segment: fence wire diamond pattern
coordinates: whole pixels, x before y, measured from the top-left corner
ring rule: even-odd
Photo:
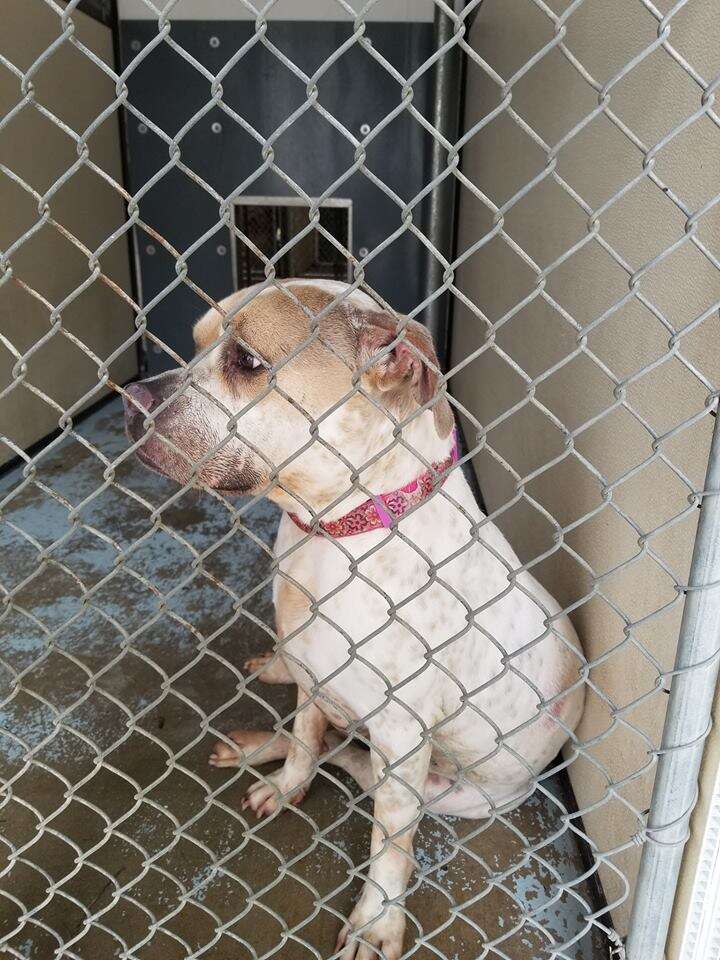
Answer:
[[[351,30],[336,52],[310,76],[273,43],[272,1],[262,8],[237,0],[256,23],[252,38],[214,75],[172,37],[177,1],[160,7],[143,0],[157,18],[157,34],[120,73],[83,43],[76,0],[65,5],[43,0],[57,20],[57,38],[27,67],[0,56],[0,67],[16,81],[17,99],[0,122],[0,135],[31,110],[69,139],[78,158],[44,190],[1,161],[0,174],[34,202],[37,219],[0,252],[0,287],[18,287],[47,312],[47,331],[27,347],[15,343],[0,329],[0,341],[12,364],[0,401],[26,391],[53,410],[61,431],[30,453],[8,435],[1,440],[21,465],[2,486],[4,631],[27,637],[23,648],[1,642],[3,777],[2,944],[11,957],[325,957],[317,945],[346,922],[353,895],[379,855],[362,846],[374,822],[368,795],[331,767],[313,768],[335,799],[282,813],[296,824],[284,834],[278,814],[257,822],[239,804],[239,782],[248,773],[266,779],[251,750],[236,772],[206,774],[207,744],[227,737],[227,720],[259,710],[280,741],[292,739],[291,723],[304,709],[256,682],[268,664],[257,662],[245,673],[227,636],[248,630],[255,648],[277,644],[267,590],[280,571],[270,543],[276,514],[257,498],[237,501],[215,490],[193,493],[197,472],[242,431],[242,416],[222,408],[228,435],[201,456],[180,488],[139,473],[132,444],[74,422],[82,408],[106,395],[114,362],[141,342],[166,353],[188,374],[175,395],[194,390],[218,404],[191,375],[217,341],[186,362],[147,325],[156,306],[183,284],[209,308],[224,311],[192,278],[191,256],[206,244],[224,243],[229,231],[265,265],[266,286],[276,286],[309,317],[310,337],[273,366],[264,396],[283,392],[276,377],[297,355],[322,338],[321,321],[355,289],[368,291],[364,270],[405,233],[442,264],[443,284],[410,313],[420,319],[431,301],[449,293],[486,331],[484,342],[445,374],[451,406],[462,416],[469,448],[455,470],[482,452],[513,478],[516,496],[489,518],[494,521],[523,501],[544,516],[555,532],[554,547],[585,569],[593,586],[573,607],[599,598],[626,622],[624,645],[633,645],[657,673],[655,686],[632,703],[616,707],[596,679],[598,666],[617,651],[581,665],[577,681],[606,703],[616,726],[645,741],[646,762],[619,781],[600,768],[608,786],[593,810],[614,799],[630,809],[638,828],[618,846],[600,850],[583,830],[583,814],[566,806],[551,784],[580,756],[599,767],[589,744],[572,734],[563,758],[536,780],[533,802],[555,816],[537,815],[534,832],[514,813],[494,808],[488,820],[461,822],[422,807],[408,900],[398,901],[408,920],[404,956],[451,957],[595,956],[621,949],[606,906],[594,903],[590,880],[603,867],[630,891],[615,856],[646,841],[646,811],[634,808],[623,789],[656,764],[661,749],[630,718],[643,699],[661,699],[673,676],[638,638],[636,629],[668,610],[654,610],[639,622],[605,590],[604,581],[571,546],[568,535],[591,515],[563,527],[530,493],[531,480],[573,457],[594,477],[602,492],[601,510],[613,511],[637,534],[639,549],[623,566],[651,559],[676,587],[671,606],[683,605],[685,584],[653,544],[697,509],[704,493],[671,458],[672,440],[714,412],[717,389],[683,350],[688,337],[715,317],[720,301],[677,330],[644,289],[643,280],[681,247],[691,246],[717,270],[720,264],[698,229],[720,194],[693,210],[658,175],[656,161],[666,147],[701,118],[720,126],[714,98],[719,78],[707,80],[673,46],[670,31],[684,0],[664,12],[645,0],[640,4],[657,27],[655,38],[604,83],[599,83],[567,44],[568,27],[584,0],[569,3],[560,14],[541,0],[527,0],[552,25],[553,37],[510,76],[500,76],[467,38],[482,1],[470,2],[459,12],[439,0],[435,5],[454,25],[452,39],[405,77],[368,40],[366,19],[375,4],[358,9],[336,0]],[[613,88],[656,51],[661,51],[696,84],[698,106],[657,143],[644,143],[613,109]],[[500,91],[497,107],[450,142],[413,103],[413,88],[444,57],[458,51]],[[560,53],[596,96],[597,103],[557,143],[547,143],[514,106],[513,89],[552,51]],[[559,170],[560,153],[601,113],[638,152],[638,174],[598,208],[585,201]],[[461,167],[462,150],[503,114],[546,155],[545,168],[499,207]],[[602,233],[603,217],[639,183],[652,183],[685,217],[685,233],[639,268],[628,262]],[[397,83],[397,106],[360,139],[320,103],[324,74],[356,46]],[[223,100],[223,81],[256,45],[305,86],[306,99],[267,137]],[[173,52],[208,82],[208,98],[178,131],[164,130],[132,102],[127,81],[159,46]],[[402,198],[374,174],[366,155],[374,140],[401,114],[411,118],[444,149],[447,165],[416,197]],[[513,239],[505,220],[533,189],[551,180],[587,218],[587,233],[544,267]],[[54,53],[69,44],[114,85],[115,97],[87,128],[77,131],[46,106],[36,92],[36,79]],[[314,111],[353,148],[353,163],[318,197],[310,197],[276,160],[275,144],[308,111]],[[254,139],[261,162],[225,197],[183,161],[183,138],[213,110]],[[321,225],[319,207],[359,174],[397,205],[397,229],[359,259]],[[599,246],[627,276],[627,293],[588,325],[579,323],[549,292],[550,275],[590,243]],[[234,205],[269,170],[308,207],[307,225],[270,258],[236,227]],[[536,282],[526,298],[493,323],[461,288],[462,266],[492,240],[500,240],[533,272]],[[274,269],[289,249],[314,232],[353,264],[353,284],[318,313],[307,309]],[[622,380],[590,347],[591,333],[633,299],[657,319],[668,335],[667,352]],[[217,205],[217,223],[179,251],[142,217],[143,199],[170,172],[187,177]],[[132,194],[93,157],[92,136],[122,113],[166,144],[168,160]],[[576,346],[552,367],[533,377],[498,342],[498,333],[524,306],[541,298],[573,332]],[[432,246],[422,224],[422,202],[449,177],[492,214],[492,228],[452,259]],[[121,226],[91,250],[53,215],[55,197],[79,171],[90,172],[121,198],[127,214]],[[682,365],[706,392],[706,403],[661,435],[629,400],[630,387],[671,358]],[[540,398],[541,385],[581,355],[613,382],[615,403],[578,427],[568,428]],[[100,356],[63,324],[63,313],[96,284],[103,284],[133,312],[136,330],[109,356]],[[523,399],[484,425],[452,395],[453,379],[486,352],[500,357],[524,384]],[[651,456],[612,481],[578,450],[578,437],[621,408],[651,437]],[[87,278],[55,304],[25,280],[18,264],[26,244],[52,230],[87,261]],[[687,507],[652,530],[641,529],[613,494],[652,462],[663,464],[687,490]],[[493,430],[527,405],[554,425],[565,446],[533,475],[523,477],[493,443]],[[171,257],[176,277],[144,304],[102,270],[106,253],[133,233]],[[67,340],[97,366],[97,384],[65,408],[32,381],[33,360],[55,337]],[[386,599],[388,620],[417,633],[396,604],[340,543],[353,574]],[[425,922],[414,897],[441,898],[448,916],[434,927]],[[592,850],[593,867],[560,870],[557,850]],[[305,410],[310,445],[324,442],[320,428],[333,409],[315,419]],[[453,592],[440,564],[428,562],[428,584]],[[198,692],[200,667],[224,678],[215,691]],[[408,446],[402,432],[430,403],[395,424],[393,444]],[[551,921],[554,907],[574,911],[578,921],[564,929]],[[547,556],[507,570],[508,583],[522,590],[518,577]],[[486,542],[483,525],[468,518],[473,532],[463,550]],[[227,557],[241,548],[252,575],[239,574]],[[341,587],[311,603],[312,619],[328,620],[322,608]],[[535,901],[519,894],[518,876],[537,886]],[[359,643],[346,636],[355,656],[375,671]],[[352,391],[378,406],[356,375]],[[372,496],[355,470],[351,490]],[[131,761],[134,750],[151,757],[140,771]],[[337,754],[351,739],[340,735],[327,746]],[[484,918],[488,910],[508,919],[490,928]],[[41,502],[49,520],[37,525],[33,505]],[[433,494],[464,510],[442,486]],[[430,666],[437,651],[420,636]],[[388,688],[388,698],[401,704],[402,690]],[[511,851],[504,859],[488,852],[503,845]],[[391,532],[424,558],[397,527]],[[282,464],[269,464],[275,488]],[[398,317],[397,336],[402,339],[408,321]],[[188,529],[187,520],[194,510],[202,522]],[[215,611],[199,628],[197,613]],[[512,747],[498,730],[498,749]],[[134,616],[122,605],[133,595]],[[353,738],[368,741],[356,723]]]

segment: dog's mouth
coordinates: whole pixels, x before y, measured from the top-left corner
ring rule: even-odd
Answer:
[[[168,466],[164,464],[162,458],[153,455],[148,448],[148,443],[147,441],[135,449],[134,453],[144,466],[153,472],[161,476],[171,479],[176,479],[171,472]],[[137,442],[128,429],[128,437],[133,443]]]
[[[223,496],[234,497],[244,496],[255,490],[262,479],[258,473],[248,466],[238,471],[237,477],[226,472],[216,477],[208,476],[197,476],[191,480],[191,463],[181,465],[176,462],[178,458],[170,449],[166,449],[161,437],[150,435],[133,452],[143,465],[156,474],[179,483],[193,482],[199,488],[216,492]],[[126,436],[135,445],[140,438],[133,435],[130,423],[126,423]],[[213,474],[212,466],[208,465],[206,473]]]
[[[234,497],[245,496],[250,492],[246,488],[213,487],[209,487],[206,483],[201,485],[205,488],[210,489],[224,496]]]
[[[137,447],[134,453],[143,464],[156,472],[166,475],[159,462],[150,455],[146,448],[145,444]]]
[[[203,485],[225,496],[235,497],[242,496],[246,496],[256,492],[263,482],[261,476],[249,467],[246,467],[238,473],[237,478],[225,476],[217,484],[213,484],[203,481]]]
[[[164,451],[164,444],[155,431],[145,437],[145,431],[139,422],[142,418],[134,417],[126,417],[125,424],[125,432],[128,439],[133,445],[138,444],[133,452],[145,467],[162,476],[174,479],[169,461],[171,456],[170,450]]]

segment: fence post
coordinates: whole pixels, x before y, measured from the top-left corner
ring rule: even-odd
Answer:
[[[640,868],[626,946],[627,960],[662,960],[674,901],[684,848],[689,835],[689,820],[697,799],[698,779],[706,736],[709,730],[720,660],[720,494],[720,429],[716,416],[684,609],[679,636],[674,670]]]
[[[456,177],[452,175],[437,183],[448,165],[448,155],[440,140],[434,136],[431,148],[430,182],[436,184],[430,193],[428,200],[426,235],[433,249],[428,251],[428,266],[424,294],[429,299],[443,284],[444,270],[434,251],[439,251],[448,261],[452,261],[456,218]],[[461,48],[455,44],[439,59],[435,67],[434,99],[432,121],[435,128],[451,143],[456,143],[460,135],[463,79],[463,57]],[[444,293],[428,304],[421,316],[433,337],[440,366],[445,368],[449,359],[448,333],[449,329],[450,297]],[[439,50],[452,41],[456,28],[456,22],[436,5],[434,17],[435,45]],[[454,0],[450,5],[458,16],[462,11],[465,0]]]

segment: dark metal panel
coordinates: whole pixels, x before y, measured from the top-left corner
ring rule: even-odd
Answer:
[[[367,149],[367,166],[400,197],[399,205],[357,171],[333,195],[352,200],[354,250],[375,248],[402,225],[402,206],[409,203],[427,182],[431,137],[406,113],[394,119]],[[223,81],[223,100],[264,137],[270,137],[294,111],[308,102],[304,83],[257,41]],[[169,135],[175,135],[211,98],[210,83],[166,44],[162,44],[135,68],[128,81],[131,101]],[[401,85],[356,44],[318,78],[319,102],[360,139],[362,124],[376,125],[401,102]],[[226,197],[263,163],[260,144],[221,110],[215,107],[179,140],[183,162]],[[274,161],[311,196],[319,196],[354,163],[354,149],[347,139],[314,110],[307,110],[274,143]],[[141,217],[182,251],[218,221],[218,201],[176,168],[163,177],[140,201]],[[422,300],[423,246],[408,234],[394,241],[367,270],[367,281],[400,310],[410,310]],[[273,22],[267,37],[299,67],[312,76],[352,34],[346,23]],[[172,38],[215,75],[237,50],[255,36],[252,22],[180,21],[172,25]],[[431,55],[433,40],[431,23],[372,23],[367,31],[375,47],[406,77]],[[191,321],[203,311],[205,305],[184,286],[164,298],[150,313],[150,328],[185,357],[191,353]],[[212,296],[218,299],[233,290],[228,233],[223,228],[188,260],[191,278]],[[169,148],[160,137],[131,117],[128,124],[130,184],[135,193],[169,160]],[[176,277],[174,261],[156,244],[140,236],[140,259],[144,300],[147,304]],[[157,24],[151,21],[122,22],[122,53],[125,66],[157,35]],[[292,192],[275,172],[266,171],[245,188],[245,195],[292,196]],[[428,117],[431,79],[423,77],[415,86],[413,104]],[[150,353],[151,369],[158,370],[172,364],[169,358]],[[422,211],[415,207],[412,220],[422,225]]]
[[[430,179],[440,181],[430,195],[427,234],[434,248],[450,263],[454,257],[458,217],[457,210],[457,181],[454,175],[438,180],[448,167],[448,152],[437,138],[431,145]],[[460,137],[463,101],[465,60],[460,46],[449,47],[438,61],[435,74],[435,93],[433,99],[433,125],[451,145],[457,143]],[[445,292],[430,303],[425,312],[425,321],[435,341],[440,366],[445,367],[449,356],[450,322],[454,297]],[[455,22],[439,7],[435,7],[435,33],[437,49],[441,49],[454,38]],[[428,252],[429,263],[424,290],[426,297],[430,297],[443,285],[444,269],[434,252]],[[455,0],[449,6],[458,12],[464,5],[464,0]]]
[[[109,27],[113,27],[114,13],[113,9],[114,5],[113,0],[81,0],[76,9]],[[66,4],[68,0],[60,0]]]

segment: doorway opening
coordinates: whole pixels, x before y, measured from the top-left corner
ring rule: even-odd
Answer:
[[[255,246],[262,256],[233,232],[231,239],[233,250],[233,266],[235,289],[241,289],[266,280],[266,263],[263,258],[270,259],[275,256],[308,226],[308,206],[301,198],[247,197],[235,202],[234,221],[236,229]],[[348,254],[352,252],[352,200],[333,199],[320,204],[319,226],[308,232],[293,244],[275,263],[276,278],[306,277],[315,279],[352,280],[352,262]]]

